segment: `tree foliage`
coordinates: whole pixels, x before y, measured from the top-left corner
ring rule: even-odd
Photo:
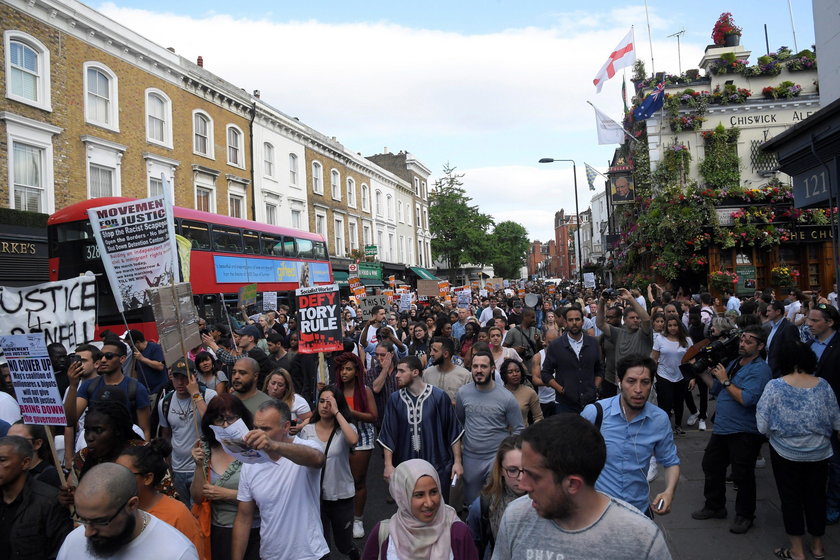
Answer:
[[[443,169],[444,176],[435,181],[434,188],[430,195],[429,210],[429,228],[432,235],[431,247],[433,258],[442,258],[447,262],[450,272],[450,276],[454,276],[456,270],[466,263],[484,264],[490,261],[492,243],[488,231],[494,223],[492,217],[479,211],[477,205],[471,205],[472,200],[462,187],[464,174],[456,173],[456,168],[446,164]]]
[[[507,278],[519,278],[521,269],[524,265],[529,245],[527,230],[521,225],[512,221],[505,221],[496,225],[491,238],[491,243],[493,250],[490,261],[494,268],[495,276]]]

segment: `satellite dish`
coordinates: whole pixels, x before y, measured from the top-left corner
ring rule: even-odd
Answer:
[[[530,308],[534,308],[538,305],[539,299],[539,295],[532,293],[527,293],[524,298],[526,306]]]

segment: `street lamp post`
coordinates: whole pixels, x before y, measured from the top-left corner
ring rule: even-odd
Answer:
[[[570,159],[546,158],[541,158],[538,163],[571,162],[573,166],[575,204],[578,239],[576,240],[579,280],[583,287],[582,255],[581,240],[581,231],[580,216],[578,198],[577,178],[576,173],[576,164],[574,160]]]

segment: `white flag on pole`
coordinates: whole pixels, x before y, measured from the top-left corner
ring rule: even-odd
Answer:
[[[625,132],[621,125],[606,115],[593,105],[595,111],[598,140],[598,145],[611,144],[622,144]]]

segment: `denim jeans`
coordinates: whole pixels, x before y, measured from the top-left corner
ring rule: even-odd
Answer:
[[[191,501],[190,488],[194,475],[194,471],[186,472],[181,472],[175,471],[173,474],[173,484],[179,496],[179,498],[187,507],[189,510],[191,507]]]

